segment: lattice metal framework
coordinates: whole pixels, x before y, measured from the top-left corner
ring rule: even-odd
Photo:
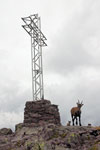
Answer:
[[[35,15],[31,15],[28,17],[22,18],[23,22],[24,20],[25,25],[22,25],[22,26],[31,37],[31,52],[32,68],[32,90],[33,100],[39,100],[44,99],[44,93],[43,76],[43,72],[42,55],[42,48],[43,46],[47,46],[47,43],[46,45],[45,40],[47,40],[43,33],[41,31],[41,21],[39,16],[37,15],[39,14],[33,14]]]

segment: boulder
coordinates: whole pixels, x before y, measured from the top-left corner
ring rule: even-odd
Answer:
[[[0,135],[8,135],[13,133],[11,129],[9,128],[3,128],[1,129],[0,130]]]

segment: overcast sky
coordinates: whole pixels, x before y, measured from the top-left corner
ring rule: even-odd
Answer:
[[[83,100],[84,104],[82,108],[82,124],[86,125],[91,122],[95,126],[100,124],[100,59],[100,0],[33,0],[0,0],[0,128],[5,127],[9,127],[14,128],[15,124],[23,122],[23,115],[25,103],[27,101],[32,100],[31,71],[31,45],[29,36],[21,26],[23,22],[20,17],[26,17],[30,15],[38,13],[41,18],[42,31],[46,37],[47,41],[48,47],[43,48],[43,56],[44,78],[45,99],[51,100],[52,103],[59,105],[59,112],[60,110],[62,124],[65,125],[68,120],[71,120],[70,113],[70,109],[74,106],[76,106],[77,99]]]

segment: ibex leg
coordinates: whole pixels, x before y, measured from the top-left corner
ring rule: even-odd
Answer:
[[[76,119],[76,125],[78,125],[77,117],[75,117]]]
[[[81,127],[81,116],[79,116],[79,124]]]
[[[72,123],[74,127],[74,116],[72,114]]]

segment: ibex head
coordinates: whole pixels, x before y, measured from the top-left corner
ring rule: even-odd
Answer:
[[[82,100],[80,103],[79,99],[77,103],[76,103],[78,108],[80,108],[84,105]]]

